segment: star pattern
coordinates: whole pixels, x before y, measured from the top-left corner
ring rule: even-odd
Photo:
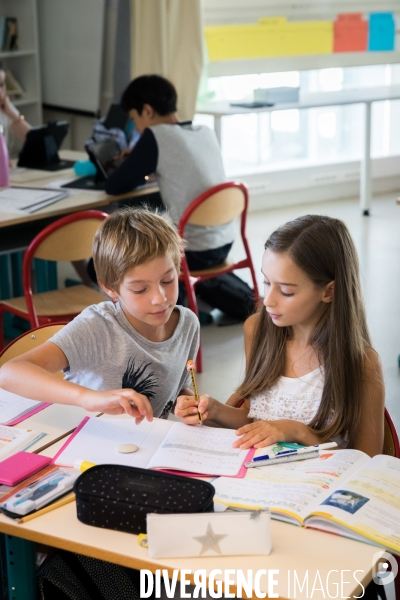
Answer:
[[[208,523],[206,534],[202,536],[194,536],[193,539],[200,543],[202,546],[200,553],[200,556],[209,550],[212,550],[218,554],[222,554],[221,550],[219,546],[219,542],[224,538],[228,536],[221,534],[219,535],[214,533],[212,529],[211,523]]]

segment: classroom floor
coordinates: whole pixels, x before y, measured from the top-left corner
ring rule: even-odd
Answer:
[[[345,200],[267,210],[249,214],[247,232],[256,271],[259,275],[259,288],[262,292],[261,259],[265,240],[276,227],[289,220],[305,214],[323,214],[342,219],[347,224],[355,242],[360,258],[362,283],[372,341],[382,360],[386,387],[386,404],[400,433],[400,370],[398,366],[398,358],[400,348],[400,206],[395,204],[396,192],[374,198],[370,217],[362,217],[358,199]],[[213,324],[202,326],[202,338],[204,362],[203,373],[198,375],[198,385],[200,393],[207,393],[223,401],[227,399],[241,380],[244,372],[244,359],[242,325],[217,326]],[[240,248],[239,242],[235,251],[239,256]]]

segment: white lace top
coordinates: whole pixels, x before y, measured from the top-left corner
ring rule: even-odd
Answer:
[[[250,409],[248,417],[257,420],[271,420],[288,419],[295,420],[307,425],[315,415],[320,405],[324,383],[324,372],[323,368],[319,367],[317,369],[299,378],[289,378],[282,375],[276,383],[254,397],[250,401]]]

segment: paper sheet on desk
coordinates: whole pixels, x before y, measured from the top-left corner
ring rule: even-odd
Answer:
[[[14,213],[30,214],[68,196],[66,192],[37,188],[13,187],[0,189],[0,212],[7,213]]]

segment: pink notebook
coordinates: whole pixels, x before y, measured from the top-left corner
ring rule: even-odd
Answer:
[[[40,470],[52,461],[49,457],[22,451],[21,451],[0,462],[0,483],[9,486],[13,486],[24,479]]]
[[[19,416],[12,420],[6,423],[1,423],[5,425],[11,426],[15,425],[23,421],[44,409],[49,406],[51,406],[51,403],[40,403],[39,405],[33,408],[27,412],[20,414]]]
[[[0,399],[1,403],[0,418],[0,424],[11,426],[15,425],[23,421],[42,410],[51,405],[51,403],[39,402],[13,393],[6,390],[0,389]]]

